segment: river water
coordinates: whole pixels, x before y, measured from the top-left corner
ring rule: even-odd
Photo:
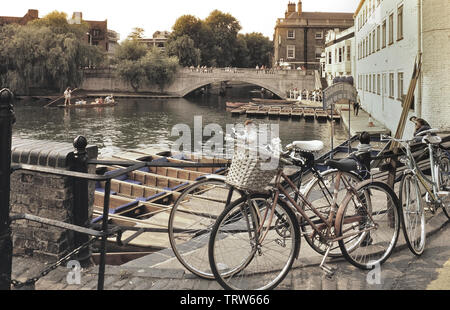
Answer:
[[[44,104],[38,104],[21,100],[16,102],[14,106],[17,121],[13,127],[13,135],[18,137],[72,143],[74,138],[79,135],[85,136],[90,144],[97,145],[101,156],[110,156],[116,152],[154,147],[160,149],[168,149],[179,139],[179,135],[171,136],[172,130],[176,125],[184,124],[190,127],[194,136],[194,117],[201,117],[201,126],[205,127],[210,124],[216,124],[226,131],[226,124],[242,124],[248,118],[244,115],[237,117],[226,111],[226,101],[243,101],[247,102],[253,97],[262,97],[249,91],[258,89],[254,86],[228,88],[226,97],[209,94],[186,98],[157,100],[131,99],[120,99],[118,106],[103,108],[75,109],[43,108]],[[272,124],[279,125],[279,134],[283,146],[295,140],[322,140],[326,146],[324,152],[331,149],[331,123],[301,120],[260,118],[253,120],[256,125]],[[334,146],[345,141],[349,135],[342,124],[336,124],[334,139]]]

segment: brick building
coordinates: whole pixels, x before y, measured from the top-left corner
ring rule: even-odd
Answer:
[[[402,104],[407,94],[414,68],[415,58],[422,53],[422,74],[417,82],[414,98],[414,107],[410,112],[410,116],[414,115],[426,119],[431,126],[450,131],[450,58],[444,56],[446,51],[450,51],[450,29],[448,25],[448,14],[450,10],[450,0],[419,0],[415,1],[399,0],[386,1],[374,0],[361,0],[355,14],[355,39],[356,51],[355,80],[363,108],[392,131],[396,131],[402,110]],[[405,132],[406,137],[413,133],[412,123],[408,122]]]
[[[354,25],[353,13],[306,12],[302,11],[302,1],[298,1],[298,5],[290,2],[284,18],[279,18],[276,23],[274,37],[274,64],[287,63],[294,69],[304,66],[308,69],[319,69],[320,63],[320,58],[325,46],[325,40],[327,31],[337,29],[344,30]]]
[[[27,13],[22,17],[18,17],[0,16],[0,26],[4,26],[3,25],[16,23],[17,24],[24,25],[28,23],[30,21],[38,19],[38,10],[30,9],[29,9]]]
[[[109,51],[110,37],[108,35],[108,31],[107,20],[101,21],[97,21],[83,20],[82,12],[74,12],[72,18],[68,22],[71,24],[79,24],[83,21],[89,25],[89,29],[86,34],[84,39],[88,44],[98,46],[105,51]]]

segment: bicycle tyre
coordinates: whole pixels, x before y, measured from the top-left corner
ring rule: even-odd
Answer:
[[[343,202],[338,211],[336,222],[336,226],[337,236],[343,238],[338,241],[343,255],[351,264],[361,269],[367,270],[371,270],[382,264],[388,259],[396,245],[398,239],[400,228],[400,214],[398,198],[393,190],[387,185],[381,182],[367,181],[359,184],[355,191],[359,198],[355,198],[353,194],[348,195]],[[354,230],[354,236],[350,236],[347,232]],[[360,202],[364,199],[362,206],[354,201]],[[385,206],[381,201],[386,198]],[[387,196],[383,199],[383,193]],[[373,229],[369,231],[364,231],[367,229]],[[387,234],[386,238],[382,237]]]
[[[449,192],[450,190],[450,160],[448,156],[441,156],[439,160],[439,182],[440,186],[439,190]],[[445,197],[447,198],[443,198],[442,205],[443,211],[447,218],[450,219],[450,196]]]
[[[202,200],[200,193],[209,188],[218,189],[224,193],[230,190],[231,187],[222,180],[218,179],[203,179],[191,185],[183,191],[174,204],[170,213],[168,225],[169,240],[173,251],[179,262],[189,271],[199,277],[206,279],[215,279],[210,269],[207,248],[208,246],[209,234],[218,216],[223,210],[226,204],[226,197]],[[241,192],[236,190],[234,192],[233,199],[241,196]],[[198,200],[198,204],[193,202],[194,198]],[[182,204],[187,201],[186,205]],[[222,204],[221,199],[224,199]]]
[[[426,229],[425,212],[418,182],[416,178],[411,174],[404,174],[400,184],[399,197],[402,213],[401,211],[402,228],[405,239],[409,249],[414,255],[419,256],[424,252],[426,241]],[[417,228],[416,224],[420,225],[419,235],[416,234]]]
[[[209,242],[209,258],[212,271],[216,279],[223,288],[229,290],[267,290],[275,288],[287,275],[300,249],[300,231],[297,219],[293,211],[283,201],[279,200],[276,206],[276,215],[264,217],[265,211],[273,204],[271,194],[255,194],[247,197],[243,197],[233,202],[222,212],[212,230]],[[261,244],[258,228],[260,223],[265,228],[270,227]],[[248,208],[247,200],[251,202],[250,208]]]
[[[331,206],[330,202],[333,200],[334,182],[334,177],[339,171],[335,169],[330,169],[321,174],[322,179],[315,177],[313,181],[309,184],[305,191],[304,197],[318,211],[324,209],[323,214],[325,218],[328,218]],[[300,222],[300,228],[306,241],[313,250],[322,255],[324,255],[327,249],[327,245],[320,240],[320,236],[316,234],[312,237],[314,234],[310,231],[308,231],[308,227],[311,229],[310,225],[304,220]],[[342,172],[343,176],[345,177],[355,185],[363,180],[358,174],[351,172]],[[331,248],[328,255],[330,257],[341,257],[342,254],[338,245]],[[342,192],[344,195],[340,197],[338,196],[337,206],[339,206],[345,196],[347,191],[344,184],[341,179]],[[304,203],[300,198],[299,204],[309,216],[308,212],[304,207]],[[311,214],[310,218],[314,221],[317,217],[314,213],[310,212]],[[320,188],[324,184],[329,191],[328,192],[324,189]],[[328,205],[319,206],[320,203]],[[324,198],[328,194],[328,199]]]

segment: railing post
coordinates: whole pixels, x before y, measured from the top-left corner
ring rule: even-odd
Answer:
[[[74,199],[73,212],[74,225],[85,227],[88,227],[89,223],[89,201],[88,180],[82,179],[74,178],[73,185],[73,195]],[[87,144],[87,140],[84,136],[79,136],[74,139],[73,145],[75,149],[73,158],[70,164],[70,169],[77,172],[88,173],[88,167],[87,163],[88,157],[86,149]],[[83,267],[85,267],[90,264],[91,251],[90,248],[85,248],[78,254],[77,259]],[[84,244],[89,241],[89,236],[85,234],[75,233],[74,236],[74,247],[76,248]]]
[[[12,103],[13,95],[11,91],[3,88],[0,92],[0,176],[0,290],[11,290],[12,256],[12,243],[9,214],[10,210],[10,185],[11,163],[12,126],[15,120]]]

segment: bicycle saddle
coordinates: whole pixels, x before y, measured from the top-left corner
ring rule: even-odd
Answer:
[[[333,160],[327,160],[324,164],[332,168],[337,169],[344,172],[356,171],[359,169],[355,160],[346,158],[347,159]]]
[[[314,141],[295,141],[288,145],[287,148],[290,149],[294,148],[294,147],[304,151],[312,152],[317,151],[321,151],[324,147],[324,145],[322,141],[316,140],[312,140]]]

